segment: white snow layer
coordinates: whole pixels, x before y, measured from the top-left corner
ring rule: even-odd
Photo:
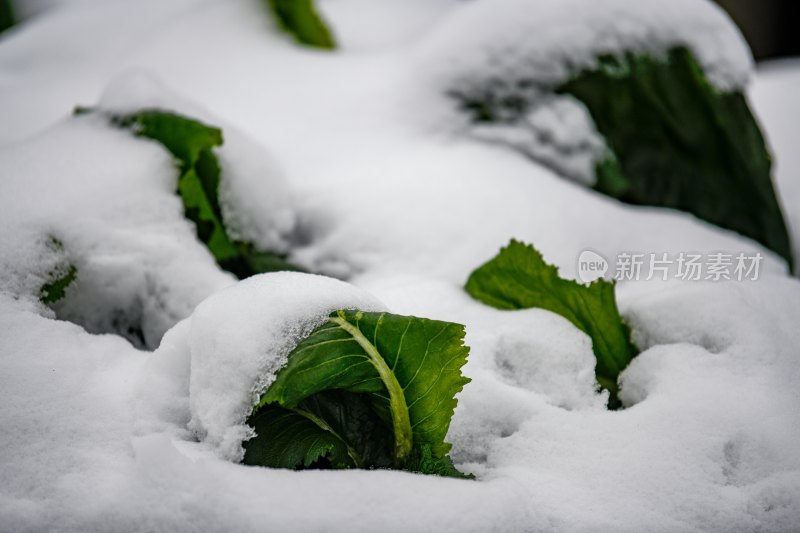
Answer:
[[[90,331],[127,333],[129,329],[141,329],[141,344],[157,345],[162,334],[178,320],[186,316],[207,294],[232,283],[234,279],[216,268],[207,251],[195,239],[193,226],[182,218],[183,207],[174,192],[178,175],[168,154],[156,143],[142,141],[106,125],[101,118],[86,116],[63,121],[30,142],[0,149],[0,164],[4,193],[0,197],[1,291],[15,297],[38,299],[38,289],[50,278],[49,273],[70,264],[78,268],[78,277],[67,298],[57,306],[57,315],[82,324]],[[50,244],[54,239],[63,244],[59,247]]]
[[[599,56],[629,52],[650,54],[658,57],[674,46],[686,46],[694,53],[710,80],[721,90],[745,86],[750,76],[752,58],[743,37],[720,8],[711,2],[692,0],[673,0],[669,2],[658,0],[605,0],[601,3],[587,0],[490,0],[465,3],[429,34],[430,48],[425,53],[432,63],[431,68],[448,76],[473,77],[477,74],[506,81],[525,77],[538,84],[552,86],[562,83],[581,70],[594,67]]]
[[[452,133],[452,105],[440,90],[459,75],[485,76],[506,59],[539,61],[531,72],[548,81],[621,46],[655,52],[675,44],[688,44],[719,86],[741,86],[747,77],[749,57],[733,27],[707,1],[569,1],[381,2],[357,25],[364,0],[325,0],[321,5],[344,49],[334,54],[300,48],[283,35],[256,0],[103,2],[86,0],[53,9],[0,37],[0,403],[0,530],[7,531],[790,531],[800,524],[800,366],[800,286],[777,257],[747,239],[670,210],[626,206],[569,182],[515,152],[474,142]],[[386,471],[292,472],[237,465],[247,410],[296,338],[336,307],[385,308],[394,312],[464,323],[471,352],[464,371],[473,381],[462,391],[448,438],[459,467],[478,476],[472,482]],[[574,275],[577,255],[588,247],[610,258],[620,252],[764,252],[760,281],[723,283],[633,282],[617,286],[620,305],[643,351],[621,378],[627,409],[610,413],[595,388],[591,341],[564,319],[542,310],[500,312],[473,301],[462,289],[466,276],[512,237],[533,243],[566,275]],[[226,145],[220,150],[225,218],[242,236],[284,252],[310,270],[348,278],[351,285],[317,276],[274,273],[236,284],[199,243],[175,193],[176,166],[162,146],[107,126],[100,116],[68,117],[74,105],[98,101],[103,109],[118,111],[165,106],[222,127]],[[800,234],[793,153],[799,115],[773,98],[791,102],[798,83],[790,70],[763,74],[753,93],[777,152],[778,185],[796,236]],[[68,263],[78,267],[78,278],[55,311],[62,321],[37,302],[39,288],[51,273]],[[573,112],[557,106],[544,108],[536,123],[569,141],[586,129]],[[128,333],[159,349],[144,353],[116,335],[95,335],[87,331]]]
[[[491,94],[493,101],[524,101],[528,107],[522,116],[517,117],[518,110],[494,109],[499,121],[491,124],[465,124],[467,116],[462,111],[461,120],[451,119],[457,129],[463,129],[482,140],[511,147],[579,183],[593,185],[596,165],[610,155],[604,140],[597,131],[584,105],[571,96],[553,94],[554,89],[581,71],[595,68],[599,57],[606,55],[644,54],[661,57],[672,48],[681,46],[689,48],[701,64],[710,82],[722,90],[745,87],[750,75],[752,59],[743,37],[719,7],[711,3],[692,0],[645,0],[637,2],[626,0],[485,0],[464,3],[435,28],[417,49],[420,70],[429,75],[441,94],[453,99],[470,99]]]
[[[221,128],[223,132],[223,146],[214,150],[224,174],[219,189],[219,197],[226,230],[232,239],[250,242],[261,249],[278,253],[286,252],[297,228],[296,200],[284,179],[280,168],[267,151],[236,128],[199,106],[178,96],[146,70],[133,69],[113,79],[103,92],[97,107],[102,110],[121,115],[131,114],[141,110],[154,109],[173,111]]]

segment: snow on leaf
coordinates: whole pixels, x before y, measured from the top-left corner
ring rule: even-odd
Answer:
[[[66,295],[66,289],[74,282],[77,277],[77,268],[72,264],[67,262],[63,262],[48,273],[48,281],[40,287],[39,298],[42,303],[49,306],[63,299]],[[64,246],[61,240],[51,236],[47,242],[47,247],[53,252],[63,257],[61,261],[66,261]]]
[[[583,72],[557,90],[577,98],[586,105],[600,133],[605,137],[615,157],[598,165],[596,189],[628,203],[669,207],[689,212],[704,220],[754,239],[786,259],[791,268],[793,259],[789,237],[771,179],[771,160],[763,137],[744,96],[740,91],[720,92],[709,83],[702,69],[690,51],[685,48],[673,48],[663,60],[644,55],[608,56],[601,58],[596,69]]]
[[[574,181],[593,184],[595,190],[627,203],[678,209],[713,224],[751,238],[783,257],[793,269],[791,242],[771,178],[771,158],[758,125],[741,90],[721,90],[713,86],[692,52],[684,47],[674,47],[656,56],[639,53],[618,53],[599,56],[593,68],[576,72],[572,78],[554,85],[537,79],[537,73],[520,69],[504,77],[463,84],[448,93],[476,127],[475,134],[484,140],[510,147]],[[569,135],[559,135],[551,117],[555,116],[560,127],[570,124]],[[539,123],[539,116],[549,119]]]
[[[198,237],[208,248],[220,266],[242,279],[260,273],[284,270],[301,270],[287,262],[283,256],[255,248],[252,243],[235,241],[230,238],[226,230],[218,195],[221,176],[221,170],[213,149],[224,144],[221,129],[171,112],[151,109],[124,116],[113,117],[112,122],[118,126],[132,131],[138,136],[155,140],[164,146],[179,162],[180,177],[178,183],[178,192],[182,199],[186,217],[194,222]]]
[[[275,381],[262,396],[249,421],[259,436],[246,443],[245,463],[281,467],[293,461],[295,467],[308,466],[307,458],[314,456],[344,465],[372,468],[386,467],[460,477],[447,456],[451,446],[444,441],[457,402],[455,396],[469,380],[460,373],[470,349],[463,344],[464,327],[457,324],[380,312],[338,311],[316,329],[290,353],[287,364],[278,373]],[[284,434],[296,432],[301,425],[304,432],[311,432],[309,424],[287,414],[283,423],[266,425],[261,421],[262,411],[278,407],[300,415],[328,434],[321,439],[329,448],[312,448],[299,446],[307,433],[299,434],[289,442]],[[341,443],[347,448],[348,461],[341,461]],[[287,424],[290,420],[296,422],[294,429]]]
[[[567,319],[591,338],[596,361],[596,376],[598,383],[610,393],[609,408],[619,408],[617,377],[639,352],[630,339],[630,330],[620,316],[615,299],[614,283],[599,279],[586,286],[574,281],[561,278],[556,267],[545,262],[542,255],[532,246],[513,240],[498,255],[477,269],[470,275],[465,288],[473,298],[498,309],[508,310],[540,308],[556,313]]]

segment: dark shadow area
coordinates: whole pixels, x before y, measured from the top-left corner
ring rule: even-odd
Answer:
[[[750,46],[757,61],[790,56],[800,56],[800,34],[795,27],[800,20],[800,2],[793,0],[716,0],[730,15],[742,31]]]

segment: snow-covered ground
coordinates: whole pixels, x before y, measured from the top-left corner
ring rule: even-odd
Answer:
[[[40,13],[0,37],[0,531],[788,531],[800,527],[800,287],[780,259],[753,242],[675,211],[624,205],[557,175],[510,149],[469,134],[445,91],[470,75],[492,77],[527,67],[549,81],[566,78],[598,49],[656,51],[678,43],[691,46],[714,83],[725,89],[746,85],[752,63],[739,35],[719,11],[703,0],[473,0],[319,0],[342,48],[333,53],[301,48],[280,32],[258,0],[38,1]],[[235,413],[265,369],[252,355],[260,350],[281,352],[316,319],[339,306],[377,308],[465,324],[471,353],[464,371],[473,381],[462,391],[448,438],[455,463],[478,478],[465,481],[387,471],[286,471],[242,466],[229,460],[245,431]],[[665,253],[726,251],[765,254],[759,281],[748,282],[631,282],[618,285],[619,304],[643,352],[621,377],[625,410],[610,412],[595,388],[591,340],[565,320],[544,310],[498,311],[472,300],[462,289],[468,274],[513,237],[533,244],[567,276],[574,276],[578,254],[588,247],[610,258],[623,251]],[[280,274],[235,283],[197,239],[175,192],[175,166],[161,146],[110,127],[97,116],[70,116],[76,104],[118,111],[161,105],[222,127],[223,209],[236,234],[280,252],[308,269],[348,281]],[[800,62],[786,61],[759,69],[748,92],[776,156],[776,180],[797,253],[800,248],[800,159],[794,146],[800,137]],[[38,290],[56,265],[66,260],[78,267],[78,279],[55,312],[98,333],[136,320],[153,352],[136,349],[120,336],[90,333],[39,303]]]

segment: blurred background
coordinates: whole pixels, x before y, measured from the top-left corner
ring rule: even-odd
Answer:
[[[752,49],[757,61],[790,56],[800,56],[800,31],[796,28],[800,21],[800,0],[716,0],[731,16],[741,29]],[[0,32],[16,23],[35,16],[45,10],[66,2],[78,2],[82,0],[0,0]]]
[[[774,58],[790,56],[800,56],[800,32],[797,27],[800,22],[800,3],[796,0],[716,0],[728,12],[741,29],[752,49],[755,57],[758,61]]]

